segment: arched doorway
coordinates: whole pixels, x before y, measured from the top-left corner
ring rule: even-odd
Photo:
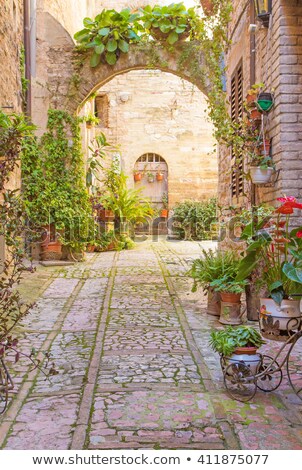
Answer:
[[[143,196],[150,199],[155,209],[159,212],[166,204],[168,200],[168,166],[165,160],[159,155],[155,153],[146,153],[138,158],[134,166],[134,172],[139,174],[143,177],[140,180],[135,182],[135,187],[141,187]]]

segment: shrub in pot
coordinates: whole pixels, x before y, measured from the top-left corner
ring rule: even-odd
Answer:
[[[242,293],[245,291],[245,287],[248,282],[244,280],[239,282],[235,281],[229,281],[226,276],[225,277],[217,279],[211,282],[210,285],[215,291],[220,293],[221,300],[224,302],[233,303],[239,303],[241,298]]]

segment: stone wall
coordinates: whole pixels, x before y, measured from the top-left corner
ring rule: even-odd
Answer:
[[[302,75],[302,2],[298,0],[275,0],[273,4],[273,10],[269,28],[265,28],[258,23],[255,35],[256,42],[255,55],[255,72],[256,82],[264,82],[268,89],[273,89],[275,93],[275,104],[267,119],[268,134],[272,141],[272,154],[276,169],[280,171],[279,179],[269,186],[265,187],[256,186],[256,203],[264,202],[273,203],[277,197],[284,193],[302,199],[302,101],[301,97]],[[228,31],[233,42],[226,59],[228,69],[227,78],[227,89],[230,96],[230,82],[232,73],[241,59],[243,63],[244,96],[251,85],[250,80],[250,4],[244,0],[235,0],[233,18]],[[246,182],[247,198],[242,198],[238,201],[231,198],[230,181],[230,172],[226,172],[230,166],[230,158],[229,153],[222,149],[219,165],[219,181],[220,199],[225,205],[234,204],[245,205],[250,202],[251,186]]]
[[[19,113],[22,109],[22,90],[21,85],[20,62],[21,47],[23,42],[23,0],[2,0],[0,3],[0,37],[1,41],[0,54],[1,71],[0,78],[0,107],[9,112],[13,111]],[[6,109],[7,105],[12,109]]]
[[[212,124],[208,121],[206,112],[207,108],[205,97],[195,86],[171,74],[164,73],[158,70],[152,71],[146,71],[140,70],[121,75],[113,79],[99,90],[100,95],[106,93],[109,99],[109,119],[108,128],[98,129],[104,132],[110,141],[120,145],[122,160],[122,167],[129,176],[129,184],[134,186],[133,171],[136,160],[145,153],[155,153],[163,157],[168,166],[168,184],[169,204],[171,208],[177,202],[186,199],[206,199],[217,194],[217,161],[212,134]],[[86,138],[86,145],[90,143],[91,133]]]

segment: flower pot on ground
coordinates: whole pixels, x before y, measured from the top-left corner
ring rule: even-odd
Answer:
[[[242,363],[242,362],[250,368],[252,373],[256,373],[258,367],[260,363],[260,356],[256,351],[261,345],[265,343],[261,337],[260,333],[254,328],[248,326],[242,325],[238,327],[229,326],[222,330],[215,330],[211,332],[210,340],[209,343],[213,350],[221,355],[222,359],[221,364],[223,369],[230,363]]]
[[[220,316],[221,308],[221,301],[219,293],[214,291],[210,286],[207,290],[207,314],[219,317]]]
[[[275,168],[271,167],[264,168],[260,166],[250,166],[249,169],[249,173],[253,184],[265,184],[269,182],[270,182],[274,169]]]
[[[94,244],[88,244],[86,247],[86,251],[89,253],[93,253],[95,251],[96,247]]]
[[[60,260],[62,256],[62,245],[60,241],[56,240],[57,241],[52,241],[46,242],[41,244],[41,259],[44,261],[56,260]]]
[[[222,292],[220,292],[220,295],[221,301],[229,303],[240,303],[241,297],[242,294],[240,293]]]
[[[275,302],[272,298],[260,298],[259,322],[262,334],[265,338],[282,341],[287,340],[288,336],[292,335],[294,331],[300,328],[301,323],[300,300],[294,300],[288,299],[282,300],[280,305]]]
[[[115,217],[115,215],[113,211],[109,209],[99,209],[98,214],[99,219],[105,221],[114,219]]]

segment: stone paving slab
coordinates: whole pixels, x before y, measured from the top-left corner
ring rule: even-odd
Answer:
[[[208,341],[211,327],[222,327],[215,318],[206,314],[206,299],[201,291],[191,292],[192,281],[185,275],[194,259],[200,256],[201,244],[192,242],[169,243],[160,240],[152,244],[145,242],[129,252],[88,254],[86,262],[62,268],[38,268],[33,277],[27,276],[21,287],[27,298],[38,301],[31,314],[24,321],[20,344],[28,352],[33,345],[39,350],[44,343],[51,352],[59,373],[48,381],[37,371],[30,371],[30,366],[23,360],[13,365],[14,357],[7,359],[16,383],[16,393],[6,414],[0,418],[0,447],[7,449],[144,449],[148,448],[177,449],[302,449],[302,403],[293,392],[286,377],[278,390],[269,394],[258,391],[251,402],[243,404],[230,399],[224,388],[218,355],[209,349]],[[262,350],[274,355],[280,344],[267,343]],[[301,364],[302,346],[295,353],[295,364]],[[203,246],[214,247],[213,242],[206,242]]]
[[[151,383],[157,382],[174,384],[183,383],[192,383],[196,384],[201,382],[201,377],[194,362],[189,354],[185,355],[165,354],[142,354],[136,353],[136,355],[128,356],[103,356],[100,365],[100,372],[98,382],[99,384],[110,383],[142,383],[146,382]]]

